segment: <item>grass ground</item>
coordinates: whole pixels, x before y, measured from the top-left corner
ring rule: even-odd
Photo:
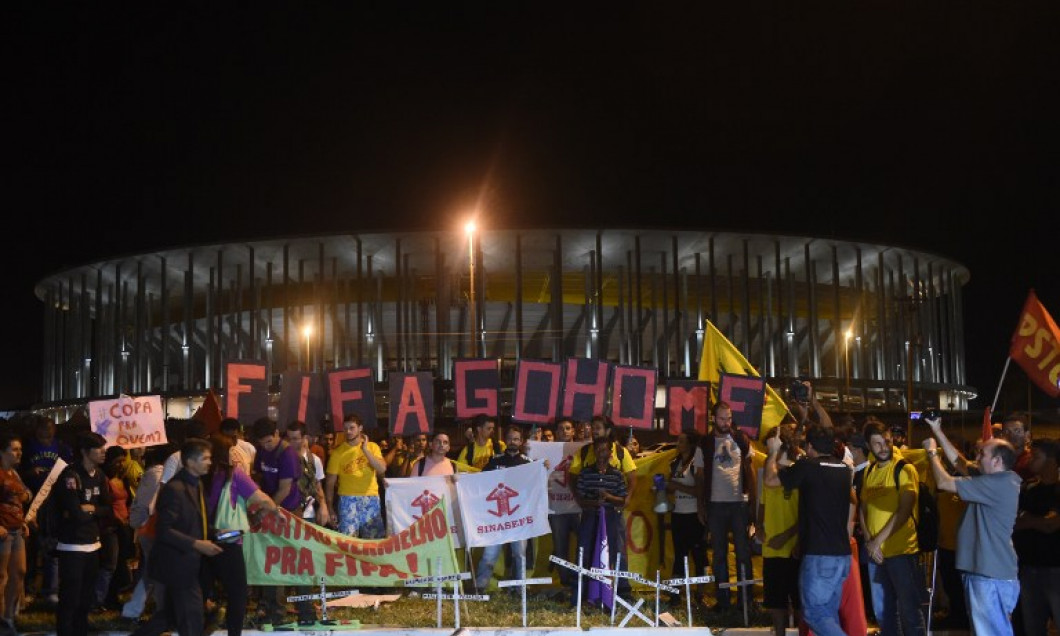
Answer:
[[[405,596],[394,602],[380,604],[378,608],[328,608],[329,619],[359,619],[362,624],[402,627],[437,627],[436,601]],[[461,627],[521,627],[521,597],[493,591],[489,602],[461,602]],[[575,614],[567,598],[556,598],[556,589],[527,593],[527,627],[572,627],[575,622]],[[55,630],[55,609],[40,601],[34,601],[23,610],[17,624],[20,633]],[[744,626],[742,613],[733,610],[723,613],[714,613],[693,604],[693,625],[716,628]],[[97,630],[130,631],[130,622],[121,619],[119,611],[104,611],[89,615],[90,625]],[[610,613],[599,610],[583,610],[582,627],[610,625]],[[671,606],[665,603],[660,604],[660,612],[668,612],[683,625],[688,625],[684,600]],[[650,618],[654,617],[654,595],[634,593],[633,603],[642,598],[646,601],[641,610]],[[769,625],[769,616],[754,605],[748,625]],[[442,613],[442,626],[454,626],[453,601],[444,601]],[[616,614],[616,625],[624,615],[624,611],[620,606]],[[635,617],[628,626],[644,625]],[[245,623],[246,628],[257,627],[249,618]],[[297,617],[291,612],[289,620],[294,621]]]

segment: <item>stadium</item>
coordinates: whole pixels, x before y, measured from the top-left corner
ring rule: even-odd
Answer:
[[[224,395],[223,365],[232,360],[264,360],[271,389],[278,394],[283,373],[363,366],[373,368],[380,408],[384,408],[388,372],[432,371],[436,383],[438,416],[452,414],[451,365],[458,358],[495,358],[504,378],[521,359],[603,358],[619,364],[657,367],[661,388],[669,378],[696,377],[706,321],[715,324],[773,386],[783,392],[795,377],[809,377],[827,409],[899,414],[929,408],[964,410],[976,391],[965,382],[961,289],[969,280],[968,268],[944,257],[901,247],[813,237],[674,229],[505,230],[464,228],[452,231],[331,234],[196,245],[117,257],[57,272],[37,282],[34,293],[46,306],[41,410],[62,421],[91,400],[123,394],[162,394],[168,416],[189,417],[209,391]]]

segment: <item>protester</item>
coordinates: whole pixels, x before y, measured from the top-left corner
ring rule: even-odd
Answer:
[[[346,440],[334,450],[326,467],[325,494],[339,531],[350,536],[369,539],[382,538],[385,534],[385,524],[380,503],[378,477],[384,474],[386,468],[381,450],[377,444],[367,439],[360,416],[352,412],[345,416],[343,423]]]
[[[1028,414],[1020,412],[1014,412],[1005,417],[1002,423],[1002,437],[1012,445],[1017,455],[1014,471],[1025,481],[1034,477],[1033,471],[1030,469],[1031,455],[1029,444],[1031,439],[1031,420]]]
[[[551,531],[552,547],[552,554],[567,561],[572,561],[571,552],[571,547],[577,545],[578,528],[581,518],[581,510],[576,510],[572,512],[550,513],[548,518]],[[556,428],[556,441],[563,443],[574,441],[575,425],[573,421],[565,418],[558,421]],[[574,573],[565,567],[558,567],[561,588],[570,590],[573,586]],[[574,456],[565,455],[563,461],[557,466],[556,471],[563,471],[563,485],[570,483],[571,476],[566,472]]]
[[[204,503],[203,485],[200,480],[210,469],[212,451],[210,442],[199,438],[188,438],[180,448],[182,468],[161,488],[156,507],[158,512],[156,542],[152,551],[150,576],[165,586],[164,612],[156,611],[149,620],[134,631],[131,636],[155,636],[164,632],[170,624],[181,634],[202,634],[204,630],[204,607],[202,590],[199,581],[201,556],[212,557],[222,553],[222,548],[210,540],[211,533]]]
[[[622,515],[623,509],[628,505],[631,491],[628,478],[614,462],[612,454],[615,445],[610,428],[607,433],[592,442],[593,460],[576,472],[574,491],[577,502],[583,511],[582,522],[579,527],[578,546],[583,555],[583,566],[594,567],[593,555],[603,547],[598,539],[600,518],[599,511],[602,507],[608,553],[608,566],[623,569],[628,566],[625,550],[626,540],[625,525]],[[625,595],[629,593],[628,580],[622,577],[619,581],[619,593]],[[577,590],[573,590],[571,598],[571,604],[577,603]]]
[[[493,569],[503,549],[507,546],[512,557],[512,572],[513,578],[520,579],[526,578],[526,555],[527,541],[523,539],[505,543],[501,543],[485,546],[477,568],[475,581],[476,587],[479,591],[485,590],[491,579]],[[522,431],[516,426],[510,426],[505,433],[506,448],[504,452],[491,458],[483,468],[483,472],[504,469],[529,463],[530,459],[520,451],[522,444]]]
[[[450,447],[449,436],[443,432],[436,432],[429,445],[429,453],[415,461],[410,468],[411,472],[410,476],[452,475],[456,472],[453,462],[447,458]]]
[[[132,497],[126,483],[121,476],[127,456],[126,450],[118,446],[110,446],[105,452],[103,470],[107,477],[113,514],[101,522],[101,540],[100,565],[96,585],[96,596],[94,609],[98,611],[121,609],[122,605],[119,600],[119,590],[131,584],[131,574],[128,569],[128,561],[135,553],[131,527],[129,523],[129,508]]]
[[[712,610],[719,612],[727,611],[731,606],[731,591],[720,586],[731,581],[728,564],[730,533],[736,559],[736,580],[753,579],[749,530],[755,520],[750,511],[757,511],[757,495],[756,476],[752,463],[752,450],[748,436],[732,424],[733,415],[731,405],[721,400],[713,406],[713,432],[703,437],[702,450],[704,461],[704,484],[702,492],[702,509],[705,513],[712,552],[712,570],[716,580],[716,602]],[[742,604],[743,594],[737,594],[738,603]]]
[[[221,420],[219,427],[219,432],[229,436],[236,441],[230,452],[230,460],[233,466],[241,468],[248,476],[252,475],[253,466],[257,451],[254,445],[244,439],[242,425],[237,418],[227,417]]]
[[[0,431],[0,603],[0,618],[6,630],[14,632],[20,601],[23,595],[23,585],[26,572],[26,560],[25,542],[28,529],[25,522],[24,507],[30,500],[30,492],[23,482],[17,471],[22,455],[22,442],[12,431]]]
[[[1016,605],[1020,590],[1016,552],[1011,541],[1017,513],[1021,479],[1013,470],[1016,460],[1016,451],[1008,440],[990,439],[979,448],[978,475],[954,478],[948,474],[938,457],[937,445],[941,445],[948,462],[956,465],[960,454],[942,431],[940,418],[926,419],[933,436],[923,441],[938,490],[957,493],[968,506],[959,524],[956,560],[956,568],[962,572],[965,596],[974,633],[995,636],[1012,635],[1011,614]]]
[[[25,443],[21,466],[21,473],[24,482],[34,495],[39,491],[57,460],[61,459],[68,464],[73,462],[73,452],[70,446],[57,438],[55,419],[43,416],[35,416],[33,423],[33,436]],[[39,570],[41,574],[41,584],[38,590],[39,595],[52,605],[58,604],[58,556],[53,552],[58,535],[58,528],[48,526],[39,515],[27,544],[27,581],[35,581]]]
[[[778,469],[778,459],[782,441],[776,436],[767,439],[768,454],[763,471],[765,484],[769,486],[782,486],[786,489],[799,489],[799,530],[801,561],[799,571],[800,598],[805,620],[817,636],[847,636],[840,624],[839,612],[844,583],[850,571],[851,561],[850,520],[852,516],[852,471],[848,465],[834,457],[835,435],[833,429],[811,424],[806,431],[806,456],[791,465]]]
[[[899,634],[899,624],[902,633],[912,636],[926,633],[926,618],[923,611],[923,578],[918,562],[919,553],[916,523],[912,514],[917,505],[919,478],[915,467],[910,463],[903,465],[896,478],[892,434],[881,422],[870,417],[863,428],[863,435],[875,459],[865,470],[860,495],[860,524],[864,532],[874,612],[883,635]]]
[[[1013,543],[1017,553],[1019,566],[1020,596],[1018,603],[1019,616],[1014,616],[1014,623],[1022,624],[1023,632],[1029,636],[1043,636],[1047,635],[1050,614],[1055,624],[1060,618],[1060,475],[1058,471],[1058,456],[1060,445],[1054,438],[1038,438],[1030,443],[1031,454],[1030,469],[1034,476],[1024,483],[1013,533]]]
[[[276,514],[277,506],[242,469],[231,462],[231,450],[235,445],[235,439],[229,435],[219,434],[211,437],[211,463],[208,471],[202,476],[203,490],[206,494],[206,512],[212,528],[219,532],[230,529],[222,526],[217,522],[223,491],[228,485],[229,506],[260,507],[272,514]],[[220,583],[225,598],[225,627],[229,636],[238,636],[242,631],[247,605],[247,574],[242,545],[244,539],[240,537],[231,542],[219,543],[222,552],[203,561],[200,576],[200,584],[205,595],[209,595],[216,583]],[[207,625],[211,627],[217,610],[216,606],[207,618]]]
[[[788,490],[779,485],[767,484],[763,475],[758,510],[758,528],[763,537],[762,556],[763,606],[771,613],[774,636],[784,636],[789,619],[793,615],[797,625],[802,622],[802,616],[798,582],[800,562],[795,549],[798,541],[799,505],[799,493],[797,489]],[[794,419],[779,424],[771,434],[781,439],[777,462],[778,468],[789,466],[801,455],[801,450],[797,444]]]
[[[261,417],[253,423],[252,435],[259,448],[255,458],[254,467],[260,489],[273,500],[275,504],[300,517],[303,504],[302,495],[297,486],[297,481],[302,473],[302,461],[297,450],[280,437],[276,421],[268,417]],[[275,625],[286,623],[286,586],[263,586],[260,591],[258,620]],[[299,621],[315,622],[315,616],[310,614],[311,608],[300,607]]]
[[[691,561],[695,569],[694,576],[705,576],[707,568],[707,548],[705,540],[705,529],[700,519],[698,508],[703,486],[703,472],[704,462],[698,436],[693,430],[680,433],[676,441],[677,455],[670,464],[670,476],[665,489],[674,499],[670,520],[671,539],[673,546],[673,561],[671,572],[672,578],[685,578],[690,576],[685,567],[686,558]],[[701,603],[702,597],[697,595],[696,601]]]
[[[473,439],[458,453],[456,461],[477,469],[482,469],[493,456],[504,451],[506,445],[501,441],[495,442],[493,438],[495,427],[495,420],[484,415],[477,415],[473,421]]]
[[[129,524],[135,531],[136,539],[140,549],[140,577],[130,597],[123,606],[121,615],[136,628],[143,614],[148,596],[155,602],[155,611],[161,611],[164,606],[164,587],[152,581],[148,575],[151,552],[155,542],[157,517],[155,511],[158,493],[161,488],[161,479],[164,459],[170,454],[169,445],[151,447],[144,456],[145,470],[131,505],[129,513]]]
[[[63,470],[54,487],[59,488],[57,504],[59,508],[60,524],[56,549],[59,560],[59,601],[56,619],[57,636],[84,636],[89,630],[87,617],[96,600],[95,589],[99,569],[100,521],[112,515],[109,490],[106,477],[101,468],[104,460],[105,438],[96,433],[82,432],[77,436],[76,447],[77,459]]]

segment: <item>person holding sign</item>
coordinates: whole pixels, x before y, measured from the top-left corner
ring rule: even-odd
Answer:
[[[476,589],[480,592],[484,590],[489,583],[493,569],[505,545],[510,546],[513,559],[512,568],[513,579],[525,579],[526,555],[527,540],[523,539],[504,544],[500,543],[485,546],[477,569],[475,581]],[[530,459],[520,451],[522,444],[522,432],[518,427],[513,425],[508,428],[505,435],[506,443],[506,448],[504,452],[491,458],[483,468],[483,472],[513,467],[529,463]]]

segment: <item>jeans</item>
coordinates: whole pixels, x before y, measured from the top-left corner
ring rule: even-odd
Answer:
[[[803,555],[799,575],[800,595],[804,619],[817,636],[847,636],[839,623],[839,610],[844,581],[849,573],[851,561],[850,555]]]
[[[1048,632],[1047,624],[1051,613],[1055,621],[1060,621],[1060,567],[1053,567],[1026,565],[1020,567],[1019,580],[1021,594],[1019,602],[1023,622],[1024,632],[1027,636],[1046,636]]]
[[[1011,636],[1013,632],[1010,616],[1020,595],[1020,584],[1018,580],[1009,580],[992,578],[965,572],[963,576],[966,604],[969,609],[973,632],[978,636]]]
[[[476,570],[475,584],[479,592],[485,590],[491,580],[493,569],[505,545],[511,545],[513,557],[513,579],[526,579],[526,540],[519,540],[505,544],[497,544],[485,546],[478,566]]]
[[[885,558],[882,564],[878,564],[870,559],[868,566],[874,612],[883,636],[896,636],[900,633],[906,636],[922,635],[926,633],[926,625],[923,607],[925,584],[918,562],[918,554],[906,554]]]
[[[573,534],[575,545],[577,540],[577,532],[581,517],[581,513],[565,513],[563,514],[553,514],[548,517],[550,525],[553,545],[552,554],[567,561],[576,562],[578,556],[572,556],[571,551],[572,543],[570,539]],[[558,569],[560,582],[565,588],[571,586],[575,575],[567,568],[550,563],[550,569],[554,567]]]
[[[712,554],[711,566],[717,584],[730,582],[728,567],[728,547],[730,530],[735,553],[737,572],[737,580],[753,579],[750,544],[748,537],[749,515],[747,502],[711,502],[708,506],[708,524]],[[731,588],[723,588],[717,587],[717,600],[718,610],[729,607]]]

